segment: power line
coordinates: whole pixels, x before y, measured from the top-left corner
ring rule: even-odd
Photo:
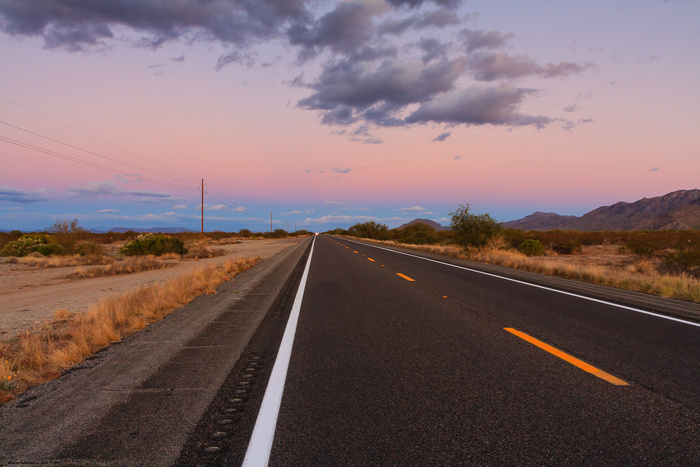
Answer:
[[[131,173],[126,172],[106,166],[93,162],[84,160],[79,158],[36,146],[20,141],[5,137],[0,135],[0,140],[10,144],[29,149],[55,157],[109,172],[140,180],[143,180],[171,187],[195,191],[199,191],[199,189],[193,187],[155,179]]]
[[[78,129],[53,118],[31,109],[27,107],[0,96],[0,100],[4,101],[46,119],[65,127],[76,132],[93,139],[135,156],[169,169],[174,170],[185,175],[185,172],[165,165],[157,161],[152,160],[144,156],[119,146],[115,144],[85,132]]]
[[[92,151],[57,140],[24,128],[2,121],[0,123],[15,129],[40,137],[53,142],[58,143],[71,148],[76,149],[95,156],[121,164],[143,171],[155,174],[160,176],[187,183],[191,181],[169,176],[162,173],[147,169],[99,154]]]
[[[219,199],[218,200],[235,210],[236,209],[229,205],[230,204],[238,204],[236,203],[231,201],[224,195],[217,191],[207,183],[205,183],[205,186],[209,189],[215,193],[220,197],[224,199],[223,200]],[[212,196],[213,198],[213,195],[209,195]]]

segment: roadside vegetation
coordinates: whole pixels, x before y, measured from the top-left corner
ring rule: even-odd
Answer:
[[[492,264],[544,274],[700,303],[700,231],[689,230],[683,231],[668,230],[656,231],[526,231],[515,229],[503,229],[490,215],[474,213],[466,203],[458,207],[451,215],[450,229],[438,232],[430,226],[420,223],[409,225],[401,229],[389,229],[386,225],[369,222],[357,224],[347,229],[336,229],[326,233],[369,239],[376,242],[442,255]]]
[[[108,298],[99,302],[85,313],[74,313],[67,310],[57,310],[54,314],[55,320],[37,331],[23,334],[9,341],[0,342],[0,403],[6,402],[29,387],[58,377],[63,370],[83,361],[95,352],[140,330],[186,304],[199,295],[216,293],[216,287],[258,263],[262,259],[257,257],[238,261],[228,261],[222,265],[199,269],[166,282],[145,286],[116,297]]]

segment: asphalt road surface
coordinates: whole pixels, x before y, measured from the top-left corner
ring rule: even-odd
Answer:
[[[597,464],[698,465],[700,461],[700,327],[469,271],[343,239],[318,236],[313,252],[269,460],[271,465],[316,465]],[[264,458],[264,452],[248,454],[252,465]]]
[[[0,410],[0,464],[139,465],[625,465],[700,465],[700,306],[482,265],[474,271],[469,263],[390,249],[346,239],[321,235],[219,289],[217,295],[200,298],[167,319],[55,381],[33,390]]]

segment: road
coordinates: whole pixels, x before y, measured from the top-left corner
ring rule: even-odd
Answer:
[[[700,460],[700,327],[472,272],[346,240],[320,236],[316,241],[269,461],[273,465],[405,464],[412,465],[499,464],[633,464],[697,465]],[[523,332],[610,375],[608,380],[589,373],[513,334],[505,328]]]
[[[574,465],[591,464],[700,465],[700,341],[700,306],[485,266],[486,272],[473,270],[468,263],[393,250],[348,239],[320,235],[273,263],[265,262],[218,290],[219,294],[196,300],[146,333],[112,349],[90,363],[0,409],[0,463],[67,463],[74,465],[390,465]]]

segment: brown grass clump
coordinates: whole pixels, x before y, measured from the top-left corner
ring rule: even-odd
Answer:
[[[96,265],[103,265],[115,262],[115,258],[106,255],[92,256],[82,256],[78,255],[66,256],[51,256],[47,257],[40,254],[33,253],[25,257],[13,258],[10,262],[40,269],[67,267],[75,266]]]
[[[119,296],[104,299],[84,313],[72,313],[67,310],[58,310],[53,314],[56,320],[37,332],[23,334],[8,342],[0,342],[0,403],[6,402],[29,387],[60,376],[63,370],[84,360],[95,352],[140,330],[186,304],[199,295],[215,293],[216,287],[261,261],[260,257],[227,262],[222,265],[199,269],[166,282],[142,287]]]
[[[209,243],[208,239],[200,239],[187,242],[186,246],[187,252],[184,256],[184,258],[191,259],[199,259],[210,258],[224,255],[226,250],[220,249],[209,249]]]
[[[571,279],[666,297],[700,303],[700,280],[687,274],[673,275],[660,273],[651,262],[642,260],[625,266],[591,265],[567,263],[544,257],[529,257],[517,251],[500,249],[501,245],[496,244],[488,245],[480,250],[470,250],[466,251],[455,245],[412,245],[394,242],[362,239],[365,241],[389,245],[451,257],[481,262],[548,275]]]
[[[128,257],[120,261],[115,261],[109,264],[103,266],[79,267],[72,273],[66,276],[70,278],[89,278],[127,274],[163,268],[171,266],[174,263],[168,263],[157,257],[151,255],[147,256],[136,256]]]

